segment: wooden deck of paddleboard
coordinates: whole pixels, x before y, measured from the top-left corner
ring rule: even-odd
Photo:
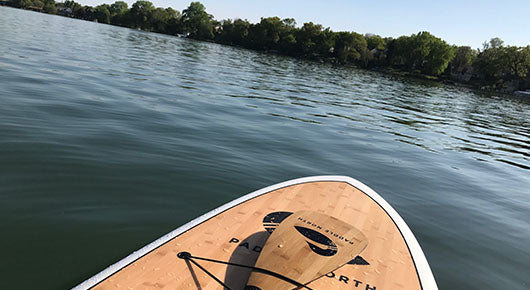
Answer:
[[[223,289],[220,285],[198,268],[182,259],[177,258],[177,253],[184,251],[200,257],[245,264],[254,264],[269,233],[265,230],[263,221],[264,217],[273,212],[293,212],[301,210],[317,211],[337,218],[352,225],[363,233],[368,241],[368,245],[360,255],[369,265],[347,264],[308,284],[312,289],[375,289],[379,290],[396,289],[422,289],[418,272],[410,250],[400,230],[384,208],[372,198],[349,183],[337,181],[320,181],[296,184],[281,188],[259,195],[219,213],[173,238],[122,268],[94,286],[98,289]],[[250,272],[249,270],[205,261],[196,261],[201,265],[233,289],[242,289]]]

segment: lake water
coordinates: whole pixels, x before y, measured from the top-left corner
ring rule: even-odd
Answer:
[[[441,289],[530,289],[530,100],[481,95],[468,90],[377,73],[260,53],[231,47],[8,8],[0,7],[0,289],[58,289],[72,287],[133,251],[194,218],[233,199],[264,186],[302,176],[333,174],[352,176],[376,190],[402,215],[420,242]]]

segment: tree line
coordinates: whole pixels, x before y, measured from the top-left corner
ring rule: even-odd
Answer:
[[[355,32],[336,32],[312,22],[305,23],[300,27],[296,27],[296,21],[291,18],[281,19],[277,17],[261,18],[260,22],[254,23],[241,19],[216,21],[213,16],[207,13],[204,5],[199,2],[192,2],[182,13],[171,8],[158,8],[148,1],[137,1],[129,8],[127,3],[120,1],[110,4],[104,4],[94,7],[84,6],[72,0],[56,3],[52,0],[9,0],[9,5],[20,8],[29,9],[103,23],[167,34],[176,35],[261,51],[267,51],[297,57],[345,64],[370,69],[396,70],[415,75],[477,85],[484,89],[506,91],[523,90],[530,89],[530,45],[525,47],[505,46],[501,39],[494,38],[484,43],[482,49],[473,49],[468,46],[454,46],[428,32],[423,31],[416,34],[394,38],[370,34],[363,35]]]

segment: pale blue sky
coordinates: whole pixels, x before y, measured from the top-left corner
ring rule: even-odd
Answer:
[[[208,12],[218,20],[229,18],[238,18],[247,19],[252,22],[258,22],[260,17],[277,16],[284,18],[291,17],[296,19],[298,25],[311,21],[318,23],[335,31],[355,31],[361,33],[374,33],[379,35],[396,37],[424,31],[428,31],[452,44],[467,45],[477,48],[481,47],[482,42],[493,37],[499,37],[504,40],[507,45],[525,46],[530,44],[530,0],[440,0],[436,1],[422,0],[329,0],[325,1],[309,0],[264,0],[260,1],[244,0],[201,0]],[[186,8],[191,1],[173,0],[151,0],[156,7],[172,7],[180,11]],[[116,0],[77,0],[83,4],[95,6],[102,3],[112,3]],[[124,0],[130,5],[137,0]]]

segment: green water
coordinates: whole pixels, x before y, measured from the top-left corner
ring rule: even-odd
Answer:
[[[147,243],[206,212],[251,191],[292,178],[325,174],[349,175],[367,184],[392,204],[410,226],[422,246],[441,289],[530,289],[530,100],[480,95],[470,91],[370,72],[258,53],[241,49],[2,7],[0,9],[0,289],[60,289],[72,287]]]

